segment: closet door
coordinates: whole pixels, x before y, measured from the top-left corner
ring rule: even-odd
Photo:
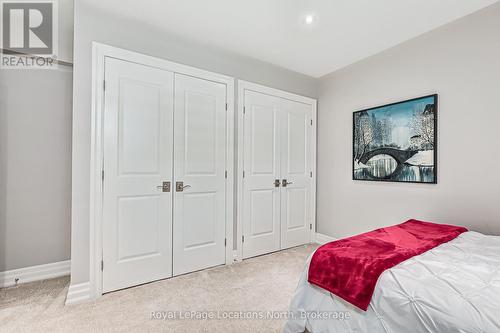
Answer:
[[[225,264],[225,217],[226,119],[226,85],[184,75],[175,74],[175,102],[174,179],[175,183],[173,237],[173,274],[177,275],[218,265]]]
[[[105,78],[106,82],[104,122],[104,182],[103,205],[103,293],[169,277],[172,273],[172,194],[167,187],[172,178],[173,106],[173,73],[150,67],[106,57],[105,66]]]
[[[311,144],[311,105],[288,100],[282,100],[283,109],[281,115],[281,155],[280,172],[282,180],[281,186],[281,248],[284,249],[304,244],[310,242],[310,229],[312,221],[311,214],[311,181],[310,166],[311,154],[310,150]]]
[[[280,98],[246,90],[244,96],[245,109],[244,120],[244,143],[242,148],[244,152],[244,168],[242,208],[243,230],[243,258],[250,257],[279,250],[280,246],[280,190],[279,186],[280,176],[280,143],[279,126],[281,102]]]

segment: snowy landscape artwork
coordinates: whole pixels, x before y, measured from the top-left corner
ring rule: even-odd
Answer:
[[[437,180],[436,160],[437,154],[437,94],[414,99],[360,111],[353,113],[353,179],[357,180],[426,183],[435,184]]]

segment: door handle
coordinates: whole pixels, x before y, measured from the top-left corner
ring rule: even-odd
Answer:
[[[184,189],[192,187],[189,185],[184,185],[182,181],[179,182],[176,182],[176,192],[183,192],[184,190]]]
[[[277,187],[281,186],[280,185],[280,181],[281,180],[277,179],[274,181],[274,186]]]
[[[172,184],[168,181],[164,182],[163,181],[162,185],[157,186],[156,188],[158,189],[162,189],[162,192],[170,192],[171,189],[170,185]]]
[[[287,187],[289,185],[293,184],[293,182],[289,182],[285,179],[283,179],[282,182],[282,187]]]

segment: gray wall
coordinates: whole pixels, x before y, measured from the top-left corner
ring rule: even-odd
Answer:
[[[75,48],[73,130],[73,177],[71,254],[72,258],[72,284],[89,281],[89,183],[91,86],[91,42],[95,41],[139,52],[212,71],[304,95],[313,97],[317,95],[317,79],[299,74],[253,59],[183,40],[159,30],[142,22],[127,20],[110,13],[98,11],[82,0],[75,2]]]
[[[58,70],[0,70],[0,272],[30,266],[55,262],[70,259],[70,207],[71,185],[71,135],[72,75],[71,68],[62,67]]]
[[[497,169],[500,164],[500,156],[496,151],[500,146],[500,85],[500,3],[484,10],[324,77],[320,80],[318,137],[318,232],[335,237],[343,237],[400,222],[410,218],[462,225],[482,232],[500,235],[500,173]],[[438,185],[417,185],[393,183],[376,183],[352,181],[352,112],[365,108],[425,95],[432,93],[439,93],[438,168]]]
[[[72,100],[72,67],[60,66],[58,70],[0,70],[0,272],[14,269],[66,260],[70,259],[70,236],[71,180],[71,122]],[[73,0],[59,0],[59,46],[58,59],[71,63],[73,50]]]

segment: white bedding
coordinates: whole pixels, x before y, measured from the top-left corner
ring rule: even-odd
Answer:
[[[284,331],[288,333],[308,331],[314,333],[330,332],[407,333],[434,332],[438,333],[457,332],[496,332],[500,332],[500,236],[488,236],[475,232],[466,232],[451,241],[410,259],[384,272],[380,277],[368,310],[364,312],[326,291],[307,282],[307,274],[310,258],[309,258],[290,306],[290,310],[293,314],[285,325]],[[318,315],[330,319],[318,319]]]

